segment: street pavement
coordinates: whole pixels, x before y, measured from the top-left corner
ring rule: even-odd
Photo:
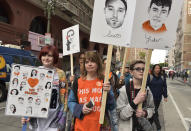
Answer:
[[[182,81],[167,79],[168,91],[168,102],[162,102],[160,107],[159,108],[159,117],[161,124],[162,128],[161,131],[188,131],[190,126],[191,124],[191,86],[188,85],[182,82]],[[0,130],[3,131],[21,131],[21,126],[20,119],[19,117],[15,117],[5,116],[4,114],[5,110],[6,102],[2,102],[1,104],[0,102]],[[156,131],[154,124],[153,127]]]

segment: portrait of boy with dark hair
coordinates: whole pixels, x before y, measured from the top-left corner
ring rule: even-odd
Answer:
[[[20,73],[20,66],[16,65],[15,67],[14,65],[14,75],[18,76]]]
[[[155,33],[159,33],[166,32],[167,30],[165,23],[165,22],[169,15],[171,9],[172,1],[173,0],[151,0],[148,10],[149,20],[145,21],[142,25],[143,30],[147,31],[145,32]]]

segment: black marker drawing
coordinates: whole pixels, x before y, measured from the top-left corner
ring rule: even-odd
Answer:
[[[40,105],[41,103],[41,101],[38,97],[35,101],[36,106],[37,105]]]
[[[33,98],[32,97],[28,97],[28,102],[30,105],[33,101]]]
[[[149,20],[145,21],[142,25],[142,27],[146,32],[155,33],[159,33],[166,32],[167,30],[166,25],[165,27],[165,22],[167,18],[169,15],[171,9],[172,1],[173,0],[151,0],[148,10]]]
[[[12,89],[10,92],[11,95],[18,95],[18,93],[19,93],[17,89]]]
[[[11,104],[10,106],[10,110],[14,115],[16,111],[16,106],[13,104]]]
[[[16,65],[15,67],[14,65],[14,75],[18,76],[20,73],[20,66]]]
[[[24,81],[22,81],[20,85],[20,86],[19,90],[22,91],[24,90],[22,89],[26,87],[26,82]]]
[[[24,102],[24,98],[23,97],[19,97],[18,100],[19,104],[23,104]]]
[[[122,26],[126,15],[127,9],[127,4],[126,0],[106,0],[105,2],[105,6],[104,10],[105,18],[107,25],[110,26],[110,27],[115,29],[120,27]]]
[[[28,115],[32,115],[32,106],[28,106],[26,109],[26,114]]]
[[[43,81],[45,77],[45,74],[44,73],[40,73],[40,79],[38,80]]]
[[[46,108],[42,108],[41,110],[42,114],[44,114],[48,111],[47,110]]]
[[[75,33],[73,29],[70,29],[67,33],[66,39],[67,41],[66,45],[67,47],[67,51],[70,51],[71,48],[70,47],[73,42],[74,37]]]
[[[47,82],[45,86],[45,89],[51,89],[51,82]]]
[[[31,76],[32,78],[37,76],[38,71],[35,69],[34,68],[31,72]]]
[[[24,72],[23,75],[23,80],[27,80],[28,73],[26,72]]]
[[[52,71],[48,71],[46,77],[48,78],[52,78],[52,74],[53,72]]]
[[[18,80],[19,79],[15,78],[12,80],[12,84],[13,88],[16,88],[18,85]]]

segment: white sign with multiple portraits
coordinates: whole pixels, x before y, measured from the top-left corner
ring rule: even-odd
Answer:
[[[72,54],[80,52],[80,48],[79,37],[79,25],[75,25],[75,26],[70,27],[66,29],[62,30],[63,47],[63,56]]]
[[[8,98],[6,108],[6,115],[21,116],[35,117],[42,118],[47,118],[49,108],[53,82],[54,70],[52,70],[44,68],[22,65],[17,64],[13,64],[12,67],[10,82],[8,93]]]
[[[110,44],[118,46],[134,47],[139,48],[162,49],[166,49],[164,50],[170,49],[175,42],[176,38],[176,31],[180,14],[183,4],[183,0],[100,0],[95,0],[94,6],[93,19],[92,23],[90,41],[101,43]]]

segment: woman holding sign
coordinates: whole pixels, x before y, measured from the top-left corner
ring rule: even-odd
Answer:
[[[63,130],[65,127],[65,122],[66,112],[64,112],[64,108],[66,108],[67,104],[67,93],[68,88],[67,87],[65,73],[61,70],[55,67],[55,65],[58,61],[59,55],[56,47],[51,45],[50,45],[43,47],[40,52],[39,58],[42,63],[44,68],[55,69],[55,72],[53,80],[52,89],[52,94],[53,96],[51,97],[50,106],[48,112],[48,118],[44,119],[45,118],[22,118],[22,124],[23,124],[29,121],[30,125],[31,126],[29,126],[32,131],[54,131]],[[61,91],[62,93],[62,98],[61,95]],[[64,101],[63,99],[64,96]]]
[[[84,69],[80,78],[74,80],[73,86],[68,99],[68,106],[70,110],[73,114],[75,118],[74,130],[77,131],[99,131],[102,129],[106,129],[104,126],[99,124],[100,111],[101,105],[102,94],[102,90],[104,90],[108,92],[108,97],[106,111],[109,110],[113,110],[115,107],[115,100],[113,92],[112,92],[110,83],[104,83],[103,85],[103,80],[104,78],[103,73],[102,62],[97,52],[86,52],[85,55]]]
[[[120,89],[120,94],[117,100],[117,110],[119,114],[119,131],[127,131],[125,130],[132,131],[151,131],[152,129],[150,122],[147,120],[152,117],[154,112],[154,106],[153,97],[151,92],[147,87],[146,92],[142,92],[140,91],[142,83],[145,64],[143,61],[134,61],[130,66],[130,67],[132,78],[128,84],[124,86]],[[143,109],[138,109],[138,104],[141,104],[139,103],[143,103]]]

